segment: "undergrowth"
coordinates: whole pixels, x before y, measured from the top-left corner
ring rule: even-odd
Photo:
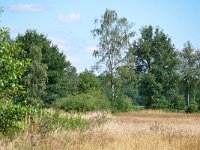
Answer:
[[[11,104],[7,104],[9,105],[0,105],[0,136],[2,137],[6,136],[7,137],[12,137],[20,133],[28,131],[33,132],[40,133],[44,135],[48,134],[48,133],[57,129],[61,128],[69,130],[82,129],[87,128],[89,125],[89,121],[88,121],[84,119],[79,116],[64,116],[60,115],[59,111],[54,112],[48,112],[43,109],[30,106],[17,105]]]

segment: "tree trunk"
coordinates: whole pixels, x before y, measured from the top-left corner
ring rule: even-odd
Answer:
[[[115,86],[114,79],[113,72],[111,72],[111,83],[112,97],[112,102],[116,101],[115,100]]]
[[[190,103],[190,99],[189,86],[189,80],[187,80],[187,104],[189,107]]]
[[[115,99],[115,86],[113,82],[111,86],[112,88],[112,100],[114,103]]]

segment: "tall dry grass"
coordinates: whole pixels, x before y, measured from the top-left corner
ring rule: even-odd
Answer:
[[[112,116],[109,114],[99,112],[95,114],[89,114],[82,116],[94,123],[88,130],[82,131],[67,131],[60,129],[50,132],[48,136],[43,137],[43,136],[39,134],[29,133],[24,133],[14,138],[13,140],[3,139],[0,140],[0,149],[4,150],[23,149],[30,150],[34,149],[49,150],[106,150],[200,150],[200,115],[171,114],[152,114],[129,113],[121,114],[117,116]]]

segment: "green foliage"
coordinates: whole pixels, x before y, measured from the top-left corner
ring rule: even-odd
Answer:
[[[52,131],[57,129],[60,128],[67,130],[83,129],[88,127],[89,126],[89,122],[84,119],[83,119],[79,116],[74,117],[70,116],[63,116],[58,112],[54,113],[48,113],[44,115],[40,116],[39,120],[36,120],[35,124],[32,125],[32,127],[34,130],[34,132],[37,132],[43,135],[47,135]]]
[[[19,92],[23,90],[23,87],[19,84],[19,80],[20,80],[23,74],[26,70],[28,65],[28,59],[26,59],[20,58],[20,55],[23,55],[24,51],[20,48],[20,44],[10,39],[9,33],[5,28],[1,28],[0,31],[0,77],[0,98],[3,99],[9,99],[14,95],[19,94]]]
[[[27,97],[24,99],[21,98],[16,101],[15,104],[18,104],[19,103],[25,106],[27,105],[30,106],[42,108],[44,105],[43,101],[40,100],[42,99],[37,99],[29,97]]]
[[[146,102],[146,106],[150,107],[154,102],[154,101],[157,97],[158,99],[162,90],[162,88],[161,84],[156,82],[156,77],[152,74],[148,73],[150,74],[147,74],[143,75],[143,76],[140,83],[140,94],[145,97]]]
[[[156,100],[152,100],[154,101],[152,105],[151,104],[151,108],[158,109],[167,109],[169,105],[168,101],[164,99],[154,99]]]
[[[91,91],[99,91],[100,89],[100,82],[98,78],[91,72],[86,70],[87,71],[82,72],[79,76],[78,87],[79,92],[83,93],[87,93]]]
[[[119,100],[119,98],[114,102],[112,104],[112,111],[115,112],[128,112],[132,110],[133,108],[132,101],[133,100],[127,97],[123,97],[125,98],[120,98]]]
[[[120,93],[121,91],[122,96],[127,96],[133,100],[134,100],[133,103],[135,105],[143,105],[144,107],[145,103],[145,102],[142,98],[140,94],[139,96],[139,91],[137,87],[134,85],[133,86],[133,82],[127,84],[123,84],[121,87]]]
[[[152,104],[151,100],[158,98],[163,97],[167,91],[175,86],[178,80],[177,70],[178,64],[177,53],[175,50],[174,46],[171,41],[171,40],[162,30],[157,27],[155,29],[151,26],[148,26],[144,27],[140,30],[141,36],[138,40],[133,42],[133,46],[129,50],[129,52],[127,56],[128,60],[136,59],[136,64],[132,67],[136,68],[136,72],[138,73],[140,77],[142,77],[140,84],[140,93],[141,95],[146,97],[147,101],[147,106],[150,106]]]
[[[96,66],[97,69],[101,67],[102,63],[104,65],[107,73],[108,73],[109,77],[110,85],[112,92],[112,97],[111,95],[113,102],[116,98],[116,81],[115,79],[117,75],[117,68],[122,65],[121,64],[123,55],[125,53],[124,49],[125,51],[129,46],[129,40],[134,34],[135,33],[129,31],[133,25],[129,24],[129,23],[127,19],[123,17],[119,18],[116,12],[112,10],[107,9],[100,19],[96,19],[95,22],[96,27],[95,28],[92,32],[93,36],[99,39],[98,49],[94,51],[93,55],[97,58],[99,58],[99,59]]]
[[[110,86],[109,75],[105,73],[100,75],[99,74],[98,78],[100,81],[100,86],[102,93],[104,93],[109,100],[113,99],[112,98],[112,91],[110,90]]]
[[[200,75],[200,64],[199,60],[200,60],[199,50],[195,50],[191,43],[189,41],[185,43],[184,46],[183,50],[181,51],[179,55],[180,62],[179,73],[180,71],[182,89],[183,93],[184,94],[188,104],[190,103],[190,99],[197,97],[198,94],[200,90],[199,91]]]
[[[70,62],[67,68],[66,67],[65,73],[67,77],[67,85],[66,83],[67,89],[67,94],[76,95],[78,92],[78,82],[79,78],[77,73],[76,72],[76,68],[70,65]]]
[[[180,94],[172,93],[174,94],[169,97],[170,101],[169,100],[170,105],[170,109],[175,109],[179,111],[184,110],[185,110],[186,106],[185,102],[184,97],[183,95],[178,95]]]
[[[55,45],[50,51],[44,54],[44,60],[48,67],[48,79],[46,92],[45,101],[46,104],[50,104],[54,101],[59,98],[65,97],[67,94],[68,78],[66,73],[68,68],[71,64],[67,61],[66,62],[66,58],[64,54],[59,52],[57,47]]]
[[[24,124],[25,120],[36,114],[41,113],[41,111],[40,110],[36,108],[18,105],[8,104],[10,105],[1,104],[0,107],[0,132],[2,135],[11,136],[13,135],[20,130],[22,130],[24,128]]]
[[[34,107],[30,106],[15,105],[11,104],[7,105],[3,104],[5,105],[0,105],[0,135],[11,137],[17,133],[22,132],[29,130],[32,132],[37,132],[43,135],[46,135],[53,130],[55,130],[59,128],[61,128],[69,130],[73,130],[79,128],[81,129],[87,127],[89,124],[89,122],[83,119],[79,116],[77,117],[67,116],[63,116],[56,112],[57,113],[49,113],[39,108]]]
[[[24,77],[24,85],[27,91],[28,95],[28,99],[36,99],[41,100],[44,98],[45,94],[46,85],[47,79],[47,65],[42,63],[41,61],[42,59],[42,55],[40,47],[35,45],[33,45],[30,47],[29,58],[31,59],[31,63],[25,76]]]
[[[54,45],[45,35],[38,33],[34,30],[27,30],[24,35],[19,34],[15,41],[11,39],[8,31],[5,27],[0,29],[0,100],[13,99],[14,102],[23,102],[23,104],[36,105],[45,103],[45,106],[51,106],[52,102],[58,108],[68,111],[84,112],[89,111],[95,111],[101,109],[110,109],[110,103],[107,99],[112,100],[112,108],[118,111],[128,111],[132,109],[132,104],[159,109],[163,109],[167,108],[181,111],[185,110],[185,99],[189,105],[186,112],[197,112],[197,105],[200,109],[200,92],[199,88],[200,84],[200,54],[199,50],[194,49],[190,42],[185,43],[181,53],[176,52],[171,40],[159,27],[146,26],[141,29],[139,39],[132,41],[130,40],[135,34],[129,30],[133,27],[126,18],[120,18],[114,10],[106,10],[100,19],[95,20],[95,28],[92,32],[93,36],[99,40],[98,47],[93,54],[98,60],[95,67],[98,69],[103,65],[104,73],[97,77],[91,72],[86,70],[79,75],[76,72],[76,68],[71,65],[66,59],[65,55],[59,51],[58,46]],[[20,115],[14,107],[13,110],[6,105],[6,108],[1,108],[4,110],[8,109]],[[21,116],[21,120],[11,118],[14,122],[18,123],[23,121],[24,116]],[[52,117],[47,115],[50,121],[54,125]],[[8,126],[13,123],[7,122]]]
[[[133,109],[131,110],[136,111],[140,111],[145,109],[145,107],[143,106],[133,106]]]
[[[37,33],[35,30],[29,30],[27,31],[26,31],[25,35],[18,35],[17,40],[23,43],[22,48],[26,53],[25,57],[30,58],[32,59],[32,63],[31,66],[27,72],[26,76],[24,76],[24,80],[28,83],[23,83],[26,85],[28,84],[27,89],[29,93],[30,97],[38,99],[43,99],[46,105],[49,105],[54,101],[59,98],[63,97],[67,95],[67,90],[70,89],[74,89],[73,85],[74,83],[75,82],[70,80],[74,80],[76,74],[76,70],[71,66],[70,62],[66,61],[66,56],[62,53],[60,53],[58,48],[55,44],[54,46],[51,41],[47,39],[47,37],[42,34]],[[32,83],[29,86],[28,82]],[[71,76],[72,73],[75,76]],[[35,96],[35,93],[39,93],[37,94]]]
[[[55,117],[55,114],[52,119],[53,119],[53,124],[57,124],[58,127],[61,127],[68,130],[73,130],[79,128],[84,128],[88,126],[89,124],[89,122],[81,118],[80,116],[76,117],[63,117],[59,116]]]
[[[86,112],[91,111],[104,110],[108,110],[110,108],[110,104],[106,97],[101,93],[99,92],[92,92],[84,94],[79,94],[75,96],[69,96],[65,98],[59,99],[54,103],[54,107],[67,111],[72,112]]]
[[[198,104],[195,99],[192,99],[190,102],[190,104],[186,110],[187,113],[193,113],[198,111]]]
[[[124,97],[126,96],[134,100],[133,103],[135,105],[144,105],[144,102],[139,92],[138,86],[139,78],[136,73],[132,66],[134,63],[134,61],[132,65],[129,61],[126,66],[123,66],[119,68],[118,69],[119,76],[118,79],[120,83],[120,88],[118,93]]]

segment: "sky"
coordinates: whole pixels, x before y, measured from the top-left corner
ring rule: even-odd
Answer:
[[[27,29],[36,29],[38,33],[42,33],[48,37],[54,44],[58,45],[60,51],[64,53],[66,57],[76,68],[79,73],[85,70],[85,68],[89,69],[94,65],[97,60],[92,56],[93,50],[97,48],[98,41],[93,38],[91,31],[95,27],[94,20],[101,17],[107,8],[108,9],[115,10],[119,17],[126,17],[130,23],[134,24],[132,30],[136,32],[139,36],[139,29],[142,27],[147,25],[158,26],[163,29],[164,32],[171,37],[173,43],[177,49],[183,49],[183,44],[189,40],[195,48],[200,48],[200,0],[0,0],[0,5],[3,9],[0,19],[0,27],[9,27],[13,39],[19,34],[24,34]]]

